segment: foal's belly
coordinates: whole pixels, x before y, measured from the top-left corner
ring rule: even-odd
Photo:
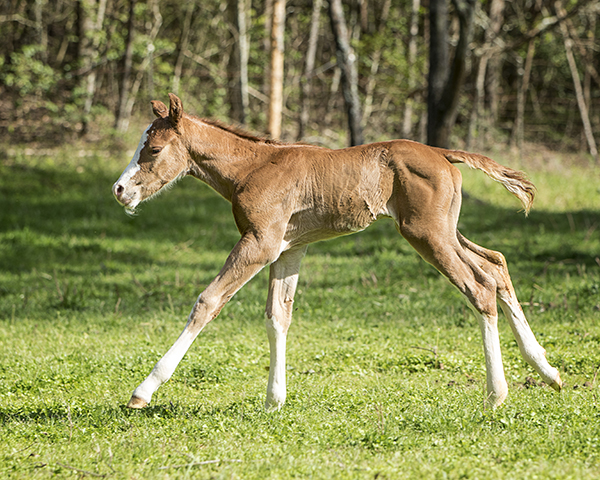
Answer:
[[[338,204],[331,206],[317,206],[313,209],[300,211],[292,215],[287,228],[285,240],[293,245],[306,244],[329,239],[362,231],[380,217],[389,215],[385,205],[376,209],[363,199],[348,197]]]

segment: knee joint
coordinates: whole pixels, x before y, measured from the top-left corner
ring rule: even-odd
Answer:
[[[206,323],[215,318],[223,307],[225,302],[221,301],[211,296],[204,295],[200,295],[194,306],[190,315],[190,320],[195,322],[200,321],[206,321]]]

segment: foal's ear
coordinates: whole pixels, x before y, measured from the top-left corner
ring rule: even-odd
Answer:
[[[164,103],[160,101],[151,101],[152,108],[153,112],[157,118],[163,118],[167,117],[169,113],[168,109]]]
[[[172,124],[175,129],[178,130],[181,124],[181,121],[183,117],[183,106],[181,101],[174,93],[169,93],[170,102],[169,117]]]

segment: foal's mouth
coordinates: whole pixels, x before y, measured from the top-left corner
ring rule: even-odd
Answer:
[[[127,194],[124,187],[120,183],[115,183],[113,186],[112,191],[116,201],[125,208],[126,213],[130,215],[134,215],[136,207],[139,203],[137,192],[134,191],[132,194]]]

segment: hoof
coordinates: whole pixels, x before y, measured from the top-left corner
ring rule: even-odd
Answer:
[[[127,408],[137,409],[141,409],[147,406],[148,402],[138,397],[134,396],[133,395],[127,405]]]
[[[562,381],[559,374],[558,373],[553,383],[549,385],[553,388],[553,389],[559,392],[562,390]]]
[[[283,406],[285,402],[285,397],[283,398],[267,398],[266,402],[265,403],[265,410],[268,412],[275,412],[280,410]]]
[[[266,402],[265,405],[265,411],[268,412],[274,412],[278,411],[282,408],[283,404],[283,401],[282,403],[270,402]]]
[[[508,388],[497,395],[493,393],[488,394],[488,396],[487,401],[489,406],[493,409],[495,409],[499,407],[503,404],[506,399],[508,395]]]

